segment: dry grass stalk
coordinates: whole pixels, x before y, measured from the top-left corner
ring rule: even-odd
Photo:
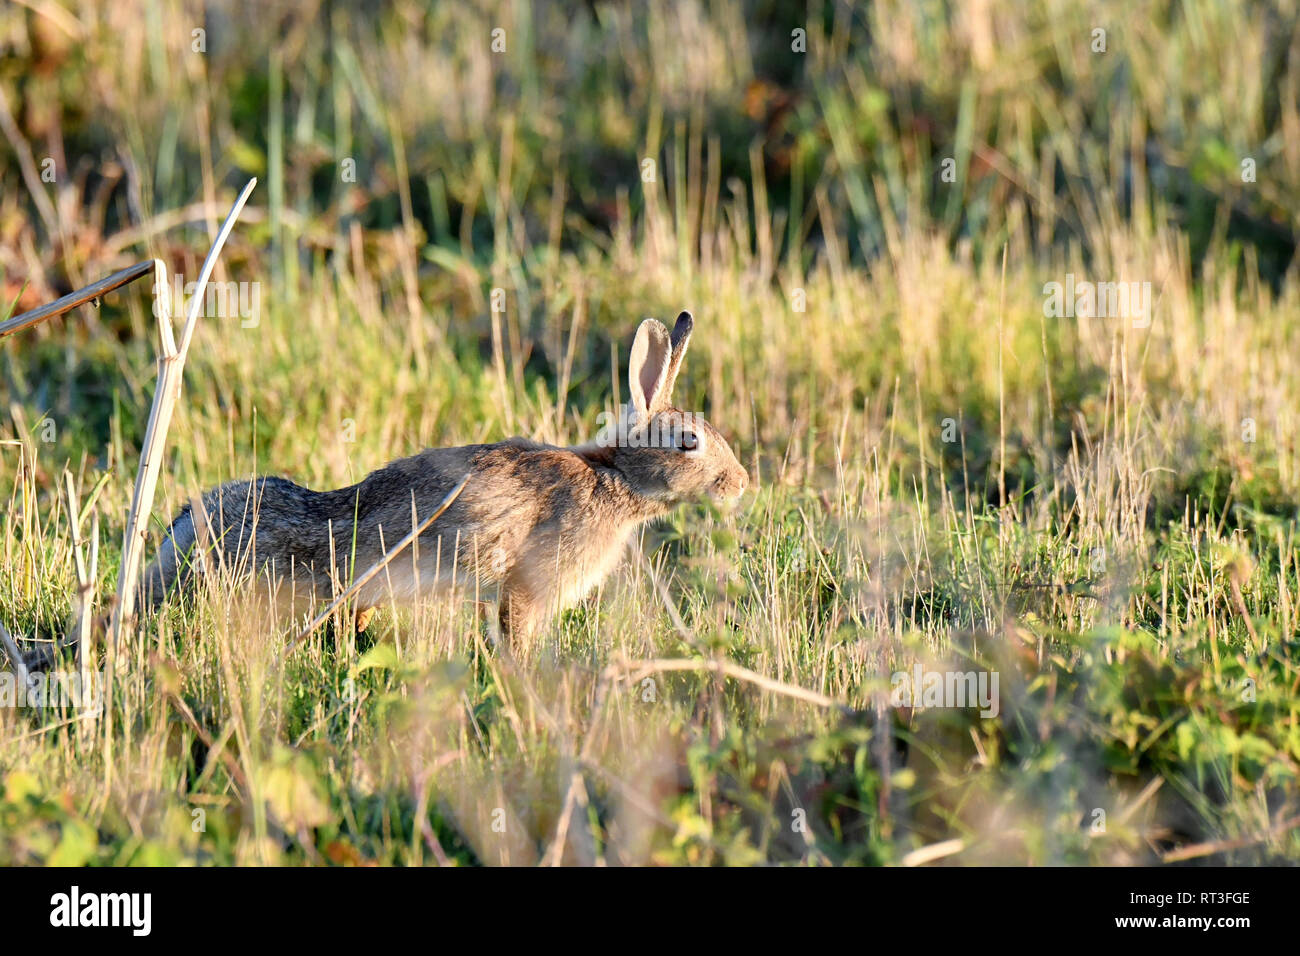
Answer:
[[[291,640],[284,652],[285,657],[292,652],[298,645],[313,633],[345,602],[384,568],[425,530],[444,513],[456,499],[469,481],[471,476],[468,472],[444,498],[437,509],[426,518],[365,572],[360,576],[298,634]]]
[[[134,608],[136,584],[144,545],[146,520],[151,511],[168,430],[180,392],[185,361],[198,317],[203,306],[206,287],[220,252],[240,213],[257,182],[255,178],[249,181],[232,207],[203,264],[189,307],[179,346],[174,339],[169,308],[158,309],[162,352],[159,362],[159,376],[148,423],[124,538],[123,557],[109,632],[109,657],[115,656],[125,622],[130,622]],[[159,294],[166,296],[166,278],[159,263]]]
[[[165,280],[166,274],[160,261],[155,259],[141,262],[116,272],[96,282],[68,294],[47,305],[25,312],[0,323],[0,338],[17,333],[49,319],[66,313],[79,306],[97,299],[153,271],[159,276],[160,281]]]

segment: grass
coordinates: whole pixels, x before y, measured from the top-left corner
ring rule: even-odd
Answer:
[[[515,661],[493,653],[471,600],[383,611],[363,638],[340,619],[281,661],[285,638],[228,581],[145,622],[121,651],[106,718],[0,707],[0,861],[9,863],[480,864],[518,863],[751,864],[1298,862],[1300,491],[1294,218],[1298,67],[1285,56],[1287,4],[916,5],[836,6],[722,2],[569,13],[547,3],[461,7],[404,2],[367,21],[338,6],[253,25],[247,12],[168,1],[82,10],[75,20],[18,7],[0,14],[0,84],[34,157],[62,155],[50,223],[34,208],[13,159],[0,160],[0,271],[17,312],[149,254],[192,277],[217,223],[247,175],[263,177],[213,280],[261,283],[258,321],[201,319],[169,441],[149,552],[165,519],[201,488],[258,471],[334,488],[419,448],[523,435],[563,444],[585,440],[620,396],[635,322],[692,307],[698,327],[676,394],[729,435],[755,486],[734,515],[687,507],[644,532],[625,566]],[[156,337],[149,296],[132,286],[102,305],[0,345],[0,622],[28,639],[66,630],[78,593],[64,471],[82,503],[81,537],[98,530],[97,611],[111,596],[153,381]],[[1150,327],[1122,319],[1044,316],[1044,285],[1069,275],[1153,283]],[[890,675],[919,663],[927,669],[998,673],[1000,711],[893,705]],[[844,705],[830,707],[706,668],[718,660]],[[807,54],[789,53],[793,28],[806,29]],[[1107,53],[1091,52],[1093,28],[1107,29]],[[691,671],[642,664],[694,660]]]

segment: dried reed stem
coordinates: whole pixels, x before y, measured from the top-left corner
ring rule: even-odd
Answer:
[[[167,435],[176,404],[179,399],[185,361],[196,323],[203,305],[206,286],[219,255],[241,211],[257,182],[255,178],[249,181],[231,209],[203,264],[189,307],[179,346],[175,342],[169,307],[158,309],[161,350],[158,379],[147,427],[123,544],[123,556],[109,631],[109,657],[115,656],[124,625],[131,621],[134,609],[136,584],[145,541],[145,525],[151,511]],[[159,262],[158,295],[166,295],[166,277]]]

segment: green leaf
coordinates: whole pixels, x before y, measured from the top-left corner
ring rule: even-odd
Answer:
[[[396,648],[393,644],[383,643],[374,646],[364,653],[351,670],[353,676],[375,668],[387,670],[397,670],[399,663]]]

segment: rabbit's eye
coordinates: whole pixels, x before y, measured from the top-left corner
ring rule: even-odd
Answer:
[[[698,437],[692,432],[684,431],[679,435],[678,442],[678,448],[683,451],[695,451],[699,446]]]

